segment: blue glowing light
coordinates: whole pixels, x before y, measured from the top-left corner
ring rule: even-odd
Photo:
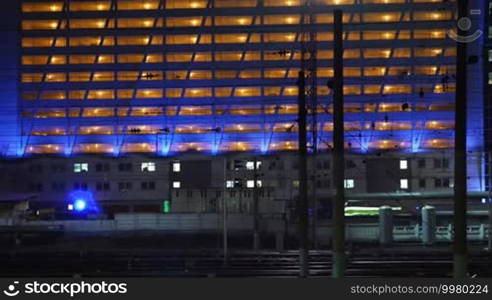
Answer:
[[[85,201],[81,199],[77,199],[74,204],[74,208],[75,210],[80,212],[85,210],[87,208],[87,204],[86,201]]]
[[[92,193],[89,191],[84,191],[78,190],[70,193],[68,200],[68,210],[78,214],[99,214],[100,210],[94,198]]]

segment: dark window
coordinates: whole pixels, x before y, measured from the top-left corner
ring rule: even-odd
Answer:
[[[118,170],[121,172],[128,171],[132,171],[132,164],[130,163],[122,163],[118,164]],[[109,170],[109,165],[108,168]]]
[[[330,161],[326,160],[324,160],[317,163],[317,169],[329,169],[330,167]]]
[[[141,182],[141,189],[144,190],[155,190],[155,182]]]
[[[243,184],[242,185],[242,180],[238,178],[235,178],[234,181],[234,187],[237,188],[242,188]]]
[[[241,169],[245,168],[245,163],[247,162],[240,160],[234,160],[234,162],[233,169],[237,171]]]
[[[80,184],[78,182],[74,182],[73,187],[75,190],[79,190],[80,188]]]
[[[442,187],[442,180],[439,178],[435,178],[434,181],[434,186],[437,187]]]
[[[192,198],[193,196],[193,191],[191,190],[187,190],[187,195],[185,195],[189,198]]]
[[[130,182],[119,182],[118,185],[118,189],[119,191],[130,190],[132,189],[132,183]]]
[[[425,168],[426,166],[426,160],[424,159],[419,159],[418,162],[418,167],[421,168]]]
[[[110,168],[108,163],[99,163],[97,164],[96,165],[96,172],[107,172],[111,169]]]
[[[53,166],[52,164],[50,168],[53,173],[61,173],[65,171],[65,165],[63,164],[54,164]]]
[[[207,190],[201,190],[200,193],[201,198],[206,198],[207,196]]]
[[[347,160],[346,163],[346,168],[351,169],[351,168],[355,168],[356,166],[356,164],[351,160]]]
[[[84,182],[84,183],[81,184],[81,189],[85,191],[88,190],[88,184]]]
[[[96,185],[96,190],[98,191],[102,191],[102,190],[106,191],[110,190],[110,183],[108,182],[97,182]]]
[[[426,188],[426,179],[419,179],[419,187],[422,188]]]
[[[449,168],[450,163],[449,159],[445,158],[442,160],[442,164],[443,168]]]
[[[52,191],[58,192],[59,191],[65,191],[65,183],[63,182],[53,182],[51,186]]]
[[[442,160],[440,159],[436,159],[435,157],[434,162],[434,168],[442,168]]]
[[[216,199],[211,199],[209,202],[211,210],[214,211],[216,210],[216,205],[217,207],[216,203]]]
[[[450,187],[450,178],[444,178],[442,181],[443,187]]]
[[[141,189],[143,190],[147,190],[148,188],[148,183],[146,182],[141,182]]]
[[[221,197],[222,194],[221,191],[216,191],[216,196],[217,198]]]

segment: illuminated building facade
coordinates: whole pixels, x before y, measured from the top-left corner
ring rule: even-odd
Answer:
[[[34,157],[46,154],[71,157],[76,164],[77,157],[95,154],[110,157],[123,157],[134,154],[168,157],[188,153],[211,155],[236,153],[266,155],[291,152],[297,148],[297,77],[300,67],[302,32],[316,32],[318,93],[318,150],[326,154],[332,139],[332,95],[327,83],[333,75],[333,9],[338,8],[344,11],[345,130],[348,150],[356,155],[389,150],[406,156],[432,152],[448,153],[453,146],[456,43],[446,34],[456,23],[456,2],[441,0],[317,0],[306,6],[302,0],[96,0],[90,1],[22,0],[18,5],[20,33],[17,37],[20,53],[16,74],[10,73],[8,77],[17,79],[18,95],[2,102],[2,121],[11,127],[2,126],[2,146],[6,145],[5,156]],[[484,102],[482,90],[483,74],[474,70],[481,63],[469,65],[473,80],[469,95],[469,151],[483,151]],[[481,178],[480,160],[470,168],[473,178]],[[470,47],[470,51],[479,56],[481,50]],[[5,142],[8,134],[12,142]]]
[[[483,51],[485,73],[484,80],[484,119],[484,128],[486,128],[484,138],[485,149],[489,152],[492,151],[492,131],[489,129],[492,128],[492,20],[492,1],[485,1],[483,9],[485,20],[484,26],[485,44]],[[492,187],[491,180],[492,178],[491,169],[487,168],[487,177],[486,184],[489,191]],[[487,166],[492,165],[492,157],[487,156]]]
[[[332,9],[343,8],[345,22],[346,132],[353,151],[364,152],[383,149],[395,149],[412,152],[452,148],[455,57],[455,43],[445,34],[455,23],[455,2],[429,0],[319,0],[306,10],[298,0],[234,1],[230,0],[100,1],[22,1],[20,91],[22,155],[56,153],[68,155],[94,153],[122,154],[127,153],[156,153],[162,155],[190,151],[210,153],[242,151],[265,153],[296,149],[297,75],[300,68],[301,10],[315,19],[310,29],[316,31],[318,53],[319,149],[326,148],[332,139],[331,92],[325,83],[332,74]]]

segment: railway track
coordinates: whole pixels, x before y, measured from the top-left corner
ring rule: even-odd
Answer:
[[[204,252],[150,251],[133,252],[129,251],[98,251],[90,252],[64,251],[60,252],[18,253],[11,252],[0,255],[0,277],[64,277],[77,275],[84,277],[296,277],[299,273],[298,255],[295,251],[285,252],[232,252],[225,262],[221,254],[213,251]],[[452,254],[431,254],[423,252],[418,254],[413,253],[373,254],[364,253],[351,255],[347,267],[347,276],[352,277],[447,277],[451,276],[452,264]],[[330,251],[314,251],[310,253],[309,266],[311,276],[330,276],[332,264]],[[470,257],[470,273],[480,277],[492,277],[492,256],[486,252]]]

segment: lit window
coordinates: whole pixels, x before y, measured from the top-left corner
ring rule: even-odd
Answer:
[[[400,160],[400,169],[403,170],[407,170],[408,168],[408,161],[406,160]]]
[[[59,20],[25,20],[23,21],[22,22],[22,29],[25,30],[47,30],[64,29],[61,27],[63,27],[65,23],[60,23]],[[61,25],[63,26],[58,26]]]
[[[166,0],[166,9],[201,9],[206,8],[207,4],[207,0],[182,1],[184,0]]]
[[[119,1],[118,2],[118,10],[155,10],[159,8],[159,1],[153,0],[142,1],[128,0],[121,0]]]
[[[234,188],[234,181],[232,180],[227,180],[226,183],[226,188]]]
[[[57,12],[62,11],[63,7],[63,3],[61,2],[55,2],[51,3],[23,3],[22,6],[22,11],[25,12]]]
[[[264,6],[299,6],[300,4],[300,0],[265,0],[264,2]]]
[[[214,2],[214,6],[217,7],[223,8],[228,7],[254,7],[257,5],[257,0],[243,0],[239,1],[235,0],[215,0]]]
[[[174,181],[173,184],[173,188],[176,189],[177,189],[181,188],[181,182],[179,181]]]
[[[144,172],[155,172],[156,170],[156,166],[155,162],[145,162],[141,163],[141,170]]]
[[[403,189],[408,189],[408,179],[400,179],[400,188]]]
[[[254,185],[254,180],[248,180],[247,183],[247,188],[252,188],[256,187]],[[261,180],[257,180],[256,183],[257,187],[261,187],[262,186],[262,182]]]
[[[88,172],[88,163],[75,163],[74,166],[74,171],[75,173]]]
[[[250,161],[246,162],[246,169],[249,170],[253,170],[255,169],[254,162],[255,161]],[[261,161],[257,161],[256,164],[256,169],[259,169],[260,168],[262,163]]]
[[[355,187],[355,183],[354,179],[345,179],[344,182],[344,188],[347,189],[353,189]]]
[[[177,172],[175,173],[181,172],[181,166],[180,162],[174,162],[172,166],[173,172]]]
[[[110,1],[86,1],[82,2],[71,2],[70,5],[70,11],[106,11],[110,10],[111,6]]]
[[[110,28],[114,28],[114,21],[112,20],[100,19],[71,19],[69,25],[71,30],[72,29],[93,29]]]

